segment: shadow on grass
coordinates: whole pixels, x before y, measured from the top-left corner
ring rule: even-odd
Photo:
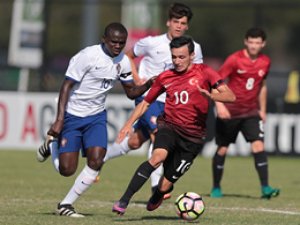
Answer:
[[[144,217],[136,218],[122,218],[122,221],[133,221],[148,220],[161,220],[159,221],[168,220],[179,220],[179,218],[175,216],[142,216]]]
[[[217,199],[230,198],[234,198],[232,197],[238,198],[253,199],[261,199],[261,197],[255,196],[246,195],[238,194],[223,194],[223,197],[221,198],[211,198],[210,195],[211,194],[203,194],[204,197],[209,197],[209,198],[213,199]]]
[[[130,218],[114,219],[114,221],[122,222],[120,221],[127,222],[134,222],[143,220],[146,221],[154,221],[152,222],[159,221],[176,221],[180,222],[180,221],[184,222],[185,221],[176,216],[142,216],[144,217],[136,218]],[[190,221],[187,223],[191,224],[195,223],[199,224],[199,220],[194,220],[196,221]]]
[[[146,221],[154,221],[152,222],[159,221],[170,221],[168,222],[174,221],[171,223],[176,223],[177,225],[177,222],[182,223],[180,222],[191,224],[199,224],[199,219],[197,219],[193,221],[186,221],[175,216],[172,217],[168,216],[143,216],[145,217],[135,218],[130,218],[126,219],[122,218],[122,220],[115,220],[113,221],[134,222],[143,220]]]

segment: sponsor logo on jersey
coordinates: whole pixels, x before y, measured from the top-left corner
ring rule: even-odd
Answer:
[[[261,69],[261,70],[258,71],[258,76],[263,77],[265,75],[265,71]]]
[[[246,70],[238,69],[237,70],[238,75],[239,74],[243,74],[247,72]]]
[[[172,85],[172,83],[168,83],[170,84],[166,84],[165,83],[164,88],[166,88],[166,89]]]

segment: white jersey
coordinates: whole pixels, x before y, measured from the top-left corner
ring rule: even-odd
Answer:
[[[77,82],[71,92],[69,98],[66,109],[67,112],[75,116],[84,117],[97,114],[105,110],[105,102],[108,91],[113,87],[116,80],[120,80],[122,82],[133,81],[130,62],[127,56],[122,52],[119,56],[112,58],[105,53],[101,45],[93,45],[82,50],[70,59],[68,68],[66,72],[66,78],[71,79]]]
[[[142,39],[135,43],[133,50],[136,57],[143,56],[139,66],[139,75],[140,79],[147,80],[153,77],[158,75],[162,72],[169,69],[173,69],[173,66],[170,48],[170,44],[171,40],[167,36],[167,34],[164,34],[156,36],[149,36]],[[195,46],[195,57],[193,63],[199,64],[203,62],[203,58],[201,48],[198,43],[194,42]],[[157,98],[158,101],[165,102],[165,92]],[[144,95],[148,94],[146,92]]]

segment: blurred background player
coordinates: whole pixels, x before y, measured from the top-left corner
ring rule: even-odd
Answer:
[[[75,173],[77,168],[80,149],[82,150],[82,155],[87,158],[87,162],[81,173],[77,177],[73,186],[63,200],[58,204],[57,211],[59,215],[74,217],[83,217],[83,215],[76,212],[72,205],[77,199],[81,195],[95,182],[102,166],[107,147],[107,117],[105,107],[105,102],[108,91],[113,87],[116,80],[120,80],[127,95],[131,100],[143,93],[152,85],[152,80],[147,81],[144,85],[137,87],[133,81],[130,62],[128,58],[122,51],[125,46],[127,38],[127,30],[121,23],[111,23],[105,29],[102,44],[88,47],[82,50],[71,59],[59,95],[58,107],[56,119],[47,133],[48,135],[46,141],[37,151],[37,157],[38,161],[42,162],[46,160],[51,153],[52,160],[58,162],[54,165],[61,175],[68,177]],[[53,143],[58,143],[58,150],[53,145]]]
[[[140,40],[126,53],[131,60],[133,76],[136,82],[140,84],[164,71],[173,67],[169,45],[172,39],[183,35],[188,30],[188,26],[193,14],[189,7],[180,3],[174,3],[169,7],[167,25],[168,29],[167,33],[156,36],[149,36]],[[105,161],[111,158],[117,157],[125,154],[132,150],[137,149],[142,146],[142,144],[150,138],[151,143],[153,143],[157,129],[156,118],[163,112],[165,99],[166,98],[165,94],[161,94],[150,106],[146,112],[134,126],[134,130],[120,143],[114,143],[108,150],[104,160]],[[151,181],[152,191],[154,191],[157,186],[162,173],[162,167],[160,167],[151,175]],[[199,44],[195,43],[195,54],[193,58],[193,62],[199,64],[203,62],[202,52]],[[143,56],[139,66],[139,73],[132,59]],[[144,99],[144,96],[141,96],[135,100],[136,105]],[[152,144],[149,146],[149,157],[151,156],[152,150]],[[169,193],[164,198],[170,198]]]
[[[158,76],[150,90],[142,102],[138,104],[119,134],[118,141],[122,141],[125,137],[131,131],[133,123],[145,113],[152,102],[162,93],[166,92],[165,110],[158,118],[158,129],[154,143],[154,148],[153,153],[150,159],[142,163],[137,169],[124,194],[119,201],[115,203],[112,210],[118,214],[123,215],[125,212],[131,198],[143,185],[149,178],[151,173],[163,163],[164,172],[156,189],[147,204],[147,210],[152,211],[159,207],[162,202],[164,195],[172,191],[174,183],[188,170],[202,149],[206,133],[206,121],[210,99],[215,101],[230,102],[234,101],[235,97],[231,90],[222,81],[219,74],[206,65],[193,63],[194,55],[194,43],[191,37],[183,36],[172,39],[170,44],[172,59],[174,65],[174,69],[165,71]],[[217,89],[216,93],[210,93],[212,88]]]
[[[234,143],[240,130],[248,143],[250,142],[256,170],[257,170],[261,186],[262,198],[270,198],[278,195],[280,190],[269,186],[268,177],[268,165],[266,152],[264,150],[264,132],[263,128],[266,117],[267,90],[266,81],[270,66],[270,61],[269,57],[261,53],[266,44],[266,35],[264,31],[258,28],[251,28],[246,32],[244,42],[245,48],[234,53],[229,56],[221,67],[219,72],[223,79],[228,79],[228,87],[236,94],[236,100],[234,103],[226,104],[216,102],[217,115],[216,128],[216,142],[218,146],[212,162],[213,178],[213,188],[211,192],[211,197],[222,197],[223,195],[220,184],[222,177],[224,168],[225,158],[230,143]]]

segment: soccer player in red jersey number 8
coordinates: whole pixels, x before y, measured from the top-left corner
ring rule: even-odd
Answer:
[[[227,79],[227,85],[233,91],[236,96],[236,101],[230,104],[216,103],[217,114],[216,127],[216,136],[217,150],[212,162],[213,174],[213,187],[211,193],[211,197],[217,198],[223,196],[220,184],[222,177],[226,153],[230,144],[235,142],[235,141],[240,130],[246,140],[251,143],[251,149],[254,157],[255,167],[259,176],[261,186],[262,198],[268,198],[278,196],[280,190],[269,186],[268,181],[268,168],[267,157],[264,148],[264,134],[263,127],[266,117],[266,110],[267,92],[266,79],[270,66],[270,61],[269,57],[261,53],[266,43],[266,34],[261,28],[251,28],[246,33],[244,41],[245,48],[234,53],[229,56],[221,67],[219,73],[224,80]]]
[[[219,74],[205,64],[193,64],[194,50],[194,43],[191,37],[182,36],[173,39],[170,44],[172,59],[175,68],[161,73],[154,82],[151,89],[142,102],[137,105],[130,117],[118,135],[118,142],[122,141],[129,133],[134,122],[141,117],[155,99],[161,94],[166,92],[166,98],[164,112],[157,120],[158,130],[154,143],[153,153],[150,159],[144,162],[138,167],[123,196],[114,205],[112,211],[120,215],[124,214],[131,198],[144,184],[149,178],[152,172],[162,164],[164,171],[157,188],[152,195],[147,204],[147,210],[152,211],[159,207],[163,200],[164,195],[172,191],[173,185],[191,166],[195,158],[201,150],[206,133],[206,120],[209,104],[209,98],[215,101],[228,102],[233,102],[235,99],[233,92],[223,83]],[[210,93],[212,88],[217,90],[216,93]]]

